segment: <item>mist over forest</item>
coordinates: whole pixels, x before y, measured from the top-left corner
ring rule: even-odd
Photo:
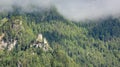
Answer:
[[[120,67],[120,6],[120,1],[118,0],[0,0],[0,67]]]
[[[39,10],[46,9],[46,10],[50,8],[52,7],[50,6],[53,6],[57,8],[58,12],[67,18],[71,20],[77,21],[86,20],[97,19],[110,16],[118,17],[120,13],[120,1],[118,0],[44,0],[46,1],[42,0],[18,0],[20,1],[14,0],[1,0],[0,5],[0,12],[5,11],[11,11],[13,10],[13,6],[16,6],[21,7],[22,10],[26,12],[31,12],[35,10]],[[39,7],[39,9],[37,8],[34,7]]]

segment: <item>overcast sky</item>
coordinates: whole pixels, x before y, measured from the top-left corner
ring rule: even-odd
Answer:
[[[14,5],[22,7],[22,9],[26,10],[24,11],[34,10],[32,9],[31,9],[30,5],[44,8],[49,8],[51,4],[52,5],[55,5],[58,10],[62,15],[71,20],[77,20],[77,21],[81,20],[90,19],[94,19],[108,16],[110,15],[115,16],[119,16],[120,14],[120,0],[0,0],[0,12],[4,11],[5,10],[10,10],[8,11],[12,10],[12,6]]]

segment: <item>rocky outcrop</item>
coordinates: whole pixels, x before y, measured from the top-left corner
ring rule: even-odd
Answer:
[[[0,50],[4,50],[7,46],[8,43],[4,42],[5,41],[0,41]]]
[[[0,37],[0,50],[8,49],[8,51],[11,51],[13,49],[17,42],[17,40],[15,40],[12,42],[5,42],[3,39],[4,35],[5,36],[4,32]]]
[[[44,38],[43,43],[44,44],[43,49],[45,51],[49,50],[49,46],[47,41],[46,38]]]
[[[2,50],[6,48],[7,47],[7,43],[6,43],[2,40],[5,35],[3,32],[1,36],[0,34],[0,49]]]
[[[8,51],[11,51],[13,49],[17,42],[17,40],[14,40],[14,41],[10,43],[8,47]]]
[[[43,38],[42,34],[38,34],[38,36],[36,40],[36,42],[43,42]]]
[[[24,27],[22,25],[22,21],[18,19],[14,20],[12,23],[12,27],[14,31],[18,32],[24,29]]]
[[[22,67],[22,63],[19,61],[18,60],[17,67]]]
[[[45,51],[47,51],[51,49],[50,46],[49,46],[47,41],[46,38],[43,38],[42,34],[38,34],[38,36],[36,40],[33,45],[30,46],[32,47],[41,48]]]
[[[32,47],[44,49],[42,50],[45,51],[51,50],[51,49],[46,39],[46,38],[43,37],[42,34],[38,34],[38,35],[35,41],[32,45],[29,46]],[[8,49],[6,50],[10,51],[14,48],[17,43],[17,40],[12,40],[9,42],[5,42],[3,39],[4,35],[5,36],[4,32],[0,37],[0,50]]]

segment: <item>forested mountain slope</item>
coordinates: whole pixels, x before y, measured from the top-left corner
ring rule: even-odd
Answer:
[[[39,67],[119,67],[120,61],[120,36],[119,32],[120,28],[120,21],[118,18],[114,19],[110,18],[111,19],[107,19],[107,21],[101,20],[100,23],[75,23],[71,21],[64,19],[64,17],[58,13],[56,9],[52,7],[52,9],[45,11],[41,12],[37,11],[28,13],[26,12],[22,12],[22,13],[17,9],[13,12],[9,12],[1,13],[0,16],[0,45],[2,45],[0,51],[0,67],[15,67],[19,66],[26,67],[34,67],[32,66]],[[43,47],[36,47],[36,45],[42,44],[44,46],[46,42],[47,41],[49,48],[47,51],[43,50]],[[37,40],[42,38],[41,36],[46,39],[45,41]],[[17,42],[12,46],[14,47],[9,47],[12,43]],[[7,44],[7,46],[4,45]],[[33,45],[33,47],[30,46]],[[35,43],[35,47],[34,46]]]

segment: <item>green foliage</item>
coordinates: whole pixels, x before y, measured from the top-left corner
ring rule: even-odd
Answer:
[[[119,19],[111,18],[106,19],[108,20],[99,21],[99,23],[94,27],[93,28],[91,32],[93,36],[93,37],[98,38],[102,40],[106,40],[104,41],[109,40],[113,38],[120,37],[120,23]]]
[[[5,37],[2,39],[6,41],[4,42],[10,42],[12,38],[18,40],[17,44],[12,51],[2,50],[0,50],[0,67],[18,67],[16,66],[20,65],[23,67],[71,67],[119,67],[120,61],[120,36],[119,32],[120,28],[119,24],[120,24],[118,19],[106,21],[101,21],[101,23],[74,23],[66,20],[59,14],[55,8],[54,8],[49,11],[41,12],[23,13],[19,13],[19,11],[15,11],[15,13],[9,13],[8,15],[4,15],[0,14],[2,18],[1,17],[0,26],[0,33],[5,33]],[[42,33],[45,38],[47,39],[49,44],[52,49],[46,52],[39,48],[30,47],[30,45],[34,43],[39,33]]]

